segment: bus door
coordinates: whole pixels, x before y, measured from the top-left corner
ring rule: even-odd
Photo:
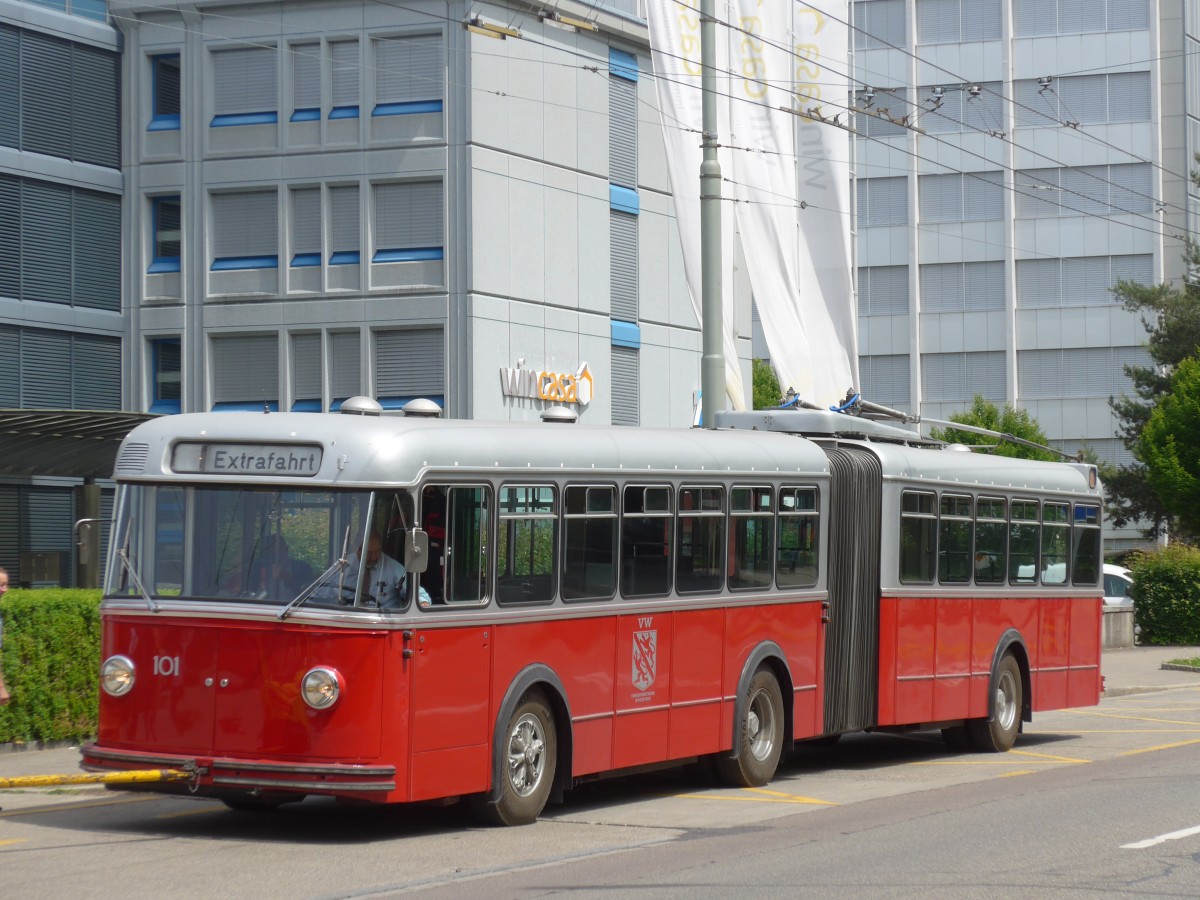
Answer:
[[[825,633],[824,675],[824,733],[833,734],[866,729],[876,724],[878,670],[882,469],[878,458],[866,448],[844,447],[825,447],[831,468],[830,515],[828,554],[829,622]]]
[[[494,627],[473,615],[468,623],[454,625],[457,613],[480,609],[489,602],[490,487],[481,484],[426,487],[422,500],[423,517],[434,509],[445,516],[445,541],[437,585],[430,583],[430,601],[421,600],[422,622],[413,630],[406,647],[412,688],[410,799],[417,800],[484,791],[488,786],[491,756],[489,694]]]

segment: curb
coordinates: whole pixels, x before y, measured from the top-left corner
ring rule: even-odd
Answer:
[[[1161,663],[1161,669],[1165,670],[1180,671],[1194,673],[1200,673],[1200,667],[1190,665],[1171,663]]]
[[[5,754],[61,749],[74,749],[80,746],[79,741],[60,740],[58,741],[45,741],[0,743],[0,755]]]

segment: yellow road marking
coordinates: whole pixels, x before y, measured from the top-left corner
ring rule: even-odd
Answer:
[[[781,803],[808,805],[837,806],[836,802],[822,800],[795,795],[780,794],[779,796],[748,796],[744,793],[727,795],[683,794],[675,796],[685,799],[712,800],[742,802]]]
[[[747,791],[751,792],[783,798],[791,802],[795,802],[820,805],[838,805],[832,802],[821,800],[814,798],[782,792],[769,790],[764,788],[751,788]]]
[[[1104,713],[1088,710],[1073,710],[1079,714],[1103,718],[1124,719],[1130,719],[1139,721],[1152,722],[1163,724],[1170,724],[1191,726],[1195,726],[1199,723],[1188,721],[1183,721],[1150,717],[1124,715],[1120,715],[1109,713]]]
[[[1031,751],[1027,751],[1012,749],[1009,753],[1015,755],[1032,757],[1054,761],[1073,763],[1086,763],[1092,761],[1088,760],[1047,754],[1035,753]]]
[[[29,839],[5,839],[0,841],[0,846],[5,846],[25,842]]]
[[[1023,775],[1034,774],[1037,770],[1018,770],[1016,771],[1002,773],[996,777],[1004,778]]]
[[[1200,739],[1194,739],[1145,748],[1121,752],[1120,756],[1128,756],[1185,746],[1197,744],[1200,744]]]
[[[0,818],[16,817],[28,815],[52,813],[144,802],[154,799],[161,799],[161,795],[151,795],[147,794],[122,798],[87,802],[70,802],[17,809],[0,813]]]
[[[1157,734],[1200,733],[1200,728],[1193,729],[1177,728],[1147,728],[1143,729],[1102,729],[1092,730],[1072,729],[1070,733],[1075,735],[1094,734]],[[1030,733],[1053,734],[1057,732],[1032,732]]]
[[[915,766],[937,766],[941,765],[950,766],[958,765],[967,766],[995,766],[1010,765],[1022,763],[1028,764],[1029,760],[1015,761],[1010,761],[1003,759],[996,759],[992,760],[937,760],[917,761],[907,764]],[[1063,764],[1079,762],[1089,762],[1085,760],[1071,760],[1047,759],[1045,764]],[[1041,760],[1033,760],[1037,762]]]

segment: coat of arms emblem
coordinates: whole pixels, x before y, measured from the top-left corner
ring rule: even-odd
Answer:
[[[653,630],[633,632],[632,673],[632,684],[638,691],[645,691],[655,682],[657,661],[657,631]]]

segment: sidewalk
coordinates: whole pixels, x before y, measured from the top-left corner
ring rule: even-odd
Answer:
[[[1163,690],[1172,687],[1200,687],[1200,671],[1195,672],[1163,669],[1162,664],[1173,659],[1187,659],[1200,657],[1200,647],[1174,647],[1137,646],[1124,648],[1107,648],[1102,651],[1101,670],[1105,680],[1105,690],[1103,696],[1112,697]]]

